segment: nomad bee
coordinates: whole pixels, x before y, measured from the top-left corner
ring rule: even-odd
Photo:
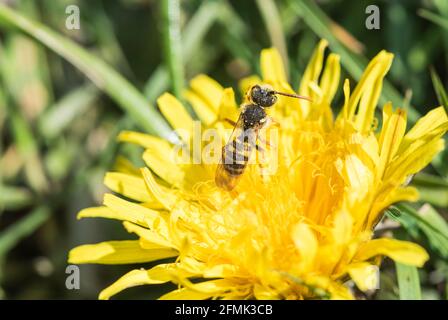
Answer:
[[[270,119],[265,109],[273,106],[277,100],[277,95],[282,95],[295,98],[310,100],[309,98],[293,94],[284,93],[275,91],[269,86],[265,85],[254,85],[248,92],[248,97],[249,103],[241,107],[241,112],[238,121],[233,125],[235,126],[227,144],[223,147],[221,159],[216,171],[215,180],[217,186],[230,191],[236,186],[238,178],[242,175],[246,167],[253,149],[262,150],[257,144],[258,132]]]

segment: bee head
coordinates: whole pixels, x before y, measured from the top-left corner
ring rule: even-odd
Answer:
[[[267,86],[254,85],[250,90],[249,97],[252,102],[263,107],[269,107],[273,106],[276,102],[277,100],[277,96],[276,96],[274,91],[271,87]]]

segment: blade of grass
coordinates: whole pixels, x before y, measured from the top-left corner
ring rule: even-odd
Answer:
[[[44,223],[50,216],[50,210],[46,207],[42,206],[35,209],[30,213],[0,234],[0,260],[22,239],[30,235]]]
[[[446,30],[448,30],[448,19],[444,17],[425,9],[419,9],[417,12],[418,15],[426,19],[443,28]]]
[[[180,26],[180,4],[179,0],[161,0],[161,13],[163,20],[163,34],[164,52],[166,63],[168,67],[173,93],[179,99],[181,99],[184,85],[184,74],[182,54],[182,48]]]
[[[299,0],[297,1],[289,0],[289,4],[294,11],[303,18],[305,22],[319,37],[327,39],[333,51],[341,56],[341,62],[353,78],[359,80],[368,62],[366,58],[358,56],[356,56],[347,50],[342,44],[333,34],[330,27],[330,20],[318,6],[316,3],[308,0]],[[395,106],[401,106],[403,102],[403,98],[397,90],[386,80],[384,80],[382,93],[380,101],[383,104],[390,100]],[[408,110],[408,119],[414,124],[420,116],[419,112],[410,106]]]
[[[438,176],[424,173],[419,173],[414,177],[412,181],[412,185],[418,188],[420,195],[421,200],[432,204],[439,207],[448,207],[448,181]]]
[[[25,163],[25,173],[31,187],[38,192],[45,192],[48,188],[48,183],[44,173],[43,167],[39,153],[38,145],[30,126],[17,109],[9,108],[9,115],[11,122],[11,128],[17,148]]]
[[[73,121],[75,117],[84,112],[85,112],[90,105],[98,96],[98,91],[93,85],[86,85],[72,91],[55,104],[45,113],[39,118],[39,122],[38,124],[41,134],[48,139],[55,138]]]
[[[436,93],[438,101],[445,109],[448,115],[448,95],[439,76],[433,67],[430,68],[431,77],[434,89]],[[440,153],[433,159],[432,164],[439,173],[446,178],[448,175],[448,150],[446,149]],[[448,207],[448,203],[443,205]],[[448,194],[448,188],[446,188],[447,192]],[[444,197],[448,199],[448,196]]]
[[[415,228],[417,228],[424,233],[428,240],[431,247],[442,257],[447,258],[448,256],[448,224],[433,207],[427,204],[425,205],[418,211],[408,205],[403,204],[399,204],[391,208],[386,211],[389,217],[401,223],[406,230],[414,237],[418,237],[418,232],[416,235]]]
[[[185,64],[193,57],[194,51],[198,46],[206,34],[217,18],[222,8],[222,3],[217,1],[204,1],[187,24],[182,33],[182,45]],[[167,70],[164,65],[159,65],[149,78],[144,87],[145,96],[151,101],[155,100],[164,90],[167,90],[169,82],[169,76]]]
[[[266,28],[269,34],[271,45],[278,49],[282,58],[286,71],[289,72],[288,59],[288,55],[286,43],[282,23],[279,12],[277,6],[273,0],[256,0],[257,5],[261,14]]]
[[[413,266],[410,266],[399,263],[395,263],[399,289],[399,294],[400,300],[421,300],[421,291],[419,277],[417,268]]]
[[[0,184],[0,212],[3,210],[14,210],[22,208],[29,205],[34,200],[30,191],[24,188],[4,185]]]
[[[436,72],[434,68],[431,67],[430,72],[432,81],[439,103],[444,106],[445,110],[448,115],[448,95],[444,87],[440,78]]]
[[[0,23],[4,25],[11,26],[29,35],[69,61],[95,83],[99,88],[103,90],[120,106],[126,111],[139,126],[142,129],[150,133],[159,135],[171,141],[176,142],[176,138],[171,129],[155,108],[151,106],[137,89],[123,77],[99,58],[93,55],[73,41],[58,34],[47,27],[37,22],[33,21],[9,8],[5,4],[0,4]]]

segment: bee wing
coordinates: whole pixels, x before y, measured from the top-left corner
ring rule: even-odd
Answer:
[[[233,175],[229,174],[227,170],[225,169],[223,160],[226,152],[232,152],[229,149],[233,148],[232,144],[240,135],[244,133],[244,121],[241,113],[229,138],[226,144],[222,149],[222,155],[219,163],[216,170],[215,178],[215,182],[217,186],[230,191],[236,186],[237,182],[241,175]],[[237,151],[235,150],[232,151],[235,152]]]

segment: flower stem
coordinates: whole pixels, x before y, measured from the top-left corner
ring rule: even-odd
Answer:
[[[184,73],[182,55],[182,49],[180,25],[180,5],[179,0],[162,0],[161,4],[161,8],[163,20],[163,30],[164,52],[172,86],[173,94],[179,99],[181,99],[184,85]]]

